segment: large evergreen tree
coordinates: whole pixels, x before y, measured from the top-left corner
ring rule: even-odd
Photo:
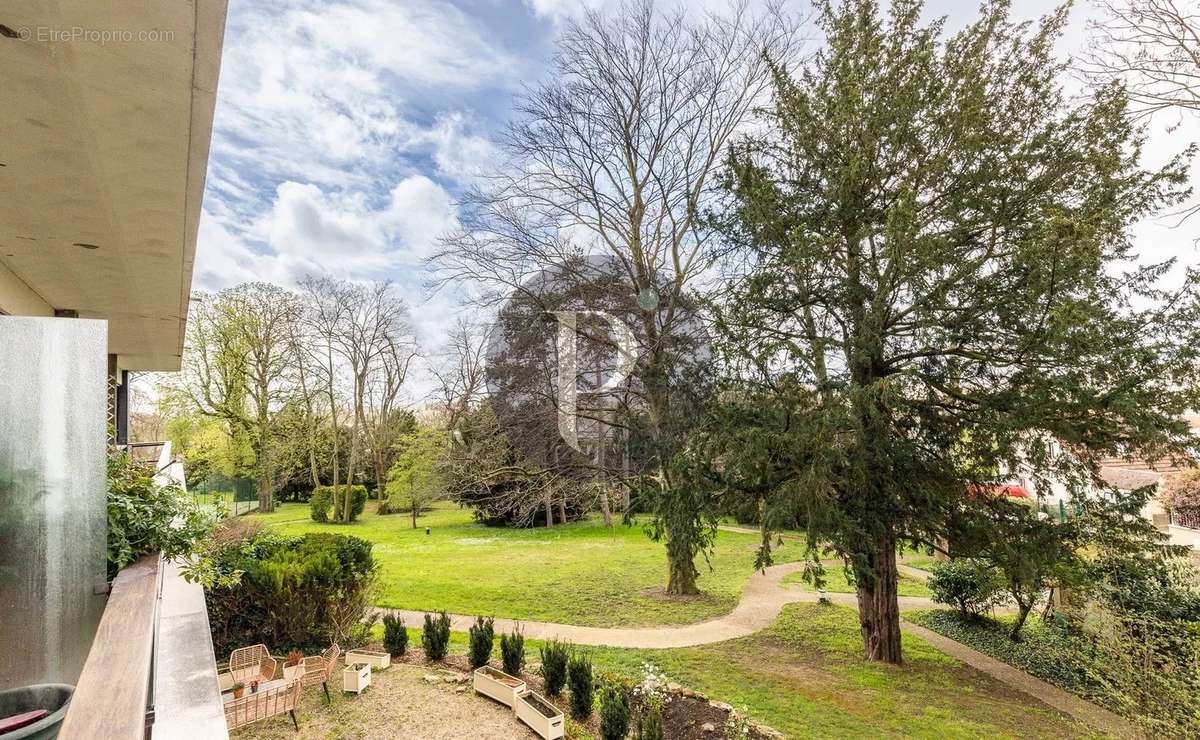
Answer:
[[[699,471],[728,493],[761,497],[767,525],[806,526],[813,555],[826,546],[845,559],[855,578],[866,655],[873,660],[901,662],[895,552],[900,543],[937,543],[964,508],[983,501],[977,487],[1019,467],[1034,479],[1063,479],[1080,500],[1098,500],[1097,460],[1106,454],[1172,454],[1188,443],[1179,415],[1186,407],[1195,314],[1190,275],[1184,290],[1169,295],[1156,288],[1168,265],[1137,265],[1128,234],[1131,223],[1179,199],[1185,176],[1181,159],[1154,173],[1139,168],[1141,134],[1126,115],[1126,97],[1118,85],[1100,89],[1086,102],[1068,102],[1060,86],[1063,68],[1052,52],[1067,17],[1063,10],[1034,25],[1012,23],[1007,2],[988,3],[975,23],[947,38],[940,23],[921,25],[918,0],[897,0],[886,15],[871,0],[851,0],[821,9],[824,48],[794,74],[777,68],[772,129],[732,149],[728,184],[731,206],[723,226],[739,267],[718,312],[723,353],[735,378],[722,414],[692,447]]]

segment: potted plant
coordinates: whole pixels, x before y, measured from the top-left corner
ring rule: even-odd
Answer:
[[[545,740],[553,740],[564,737],[565,731],[565,718],[563,713],[541,695],[531,691],[524,691],[516,696],[514,709],[518,718]]]
[[[350,663],[342,670],[343,680],[343,691],[347,692],[360,693],[370,685],[371,679],[371,665],[368,663]]]
[[[297,650],[291,650],[287,655],[283,671],[283,677],[286,682],[290,682],[301,675],[304,669],[302,664],[304,657],[303,651]]]
[[[498,701],[510,707],[515,706],[516,696],[527,688],[525,682],[493,667],[486,665],[479,668],[473,672],[473,687],[475,691]]]
[[[233,694],[235,700],[243,697],[245,688],[245,684],[241,681],[237,681],[231,686]]]
[[[381,670],[387,668],[390,664],[391,655],[388,652],[361,649],[351,650],[346,653],[346,664],[361,663],[369,663],[374,670]]]
[[[252,680],[250,683],[250,690],[252,694],[257,693],[259,686],[259,680]]]

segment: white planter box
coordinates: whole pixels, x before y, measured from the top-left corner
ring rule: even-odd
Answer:
[[[531,691],[524,691],[516,697],[515,712],[519,719],[546,740],[553,740],[564,737],[565,729],[565,718],[563,713],[559,711],[541,695]]]
[[[231,673],[227,671],[218,674],[218,682],[219,692],[227,692],[232,690],[232,687],[235,682]]]
[[[390,654],[381,651],[361,650],[352,650],[346,653],[345,661],[347,665],[362,663],[370,664],[373,670],[380,670],[389,667],[390,663]]]
[[[484,666],[473,672],[473,687],[475,691],[498,701],[510,707],[515,707],[517,695],[526,690],[526,684],[521,680],[489,666]]]
[[[349,665],[342,671],[343,681],[343,691],[348,692],[360,693],[370,685],[371,681],[371,664],[363,663]]]

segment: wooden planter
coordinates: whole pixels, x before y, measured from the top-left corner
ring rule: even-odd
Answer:
[[[352,650],[346,653],[345,660],[347,665],[362,663],[370,664],[373,670],[381,670],[389,667],[391,655],[383,651],[360,650]]]
[[[285,665],[282,670],[283,672],[283,678],[286,683],[288,683],[303,676],[305,669],[303,663],[301,663],[296,665],[290,666]]]
[[[526,690],[526,684],[521,680],[489,666],[484,666],[473,672],[473,687],[475,691],[498,701],[510,707],[516,707],[516,696]]]
[[[348,665],[342,670],[343,682],[343,691],[359,694],[369,686],[371,681],[371,668],[370,664],[364,663]]]
[[[230,692],[235,681],[231,673],[227,671],[218,673],[218,683],[219,693]]]
[[[564,737],[565,729],[565,719],[564,714],[542,696],[533,691],[525,691],[517,695],[514,709],[517,717],[545,740],[553,740]]]

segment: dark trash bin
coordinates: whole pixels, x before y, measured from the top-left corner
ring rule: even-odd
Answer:
[[[39,684],[0,691],[0,723],[6,718],[38,710],[47,710],[49,715],[31,724],[9,732],[0,732],[0,740],[50,740],[57,737],[67,709],[74,687],[66,684]]]

